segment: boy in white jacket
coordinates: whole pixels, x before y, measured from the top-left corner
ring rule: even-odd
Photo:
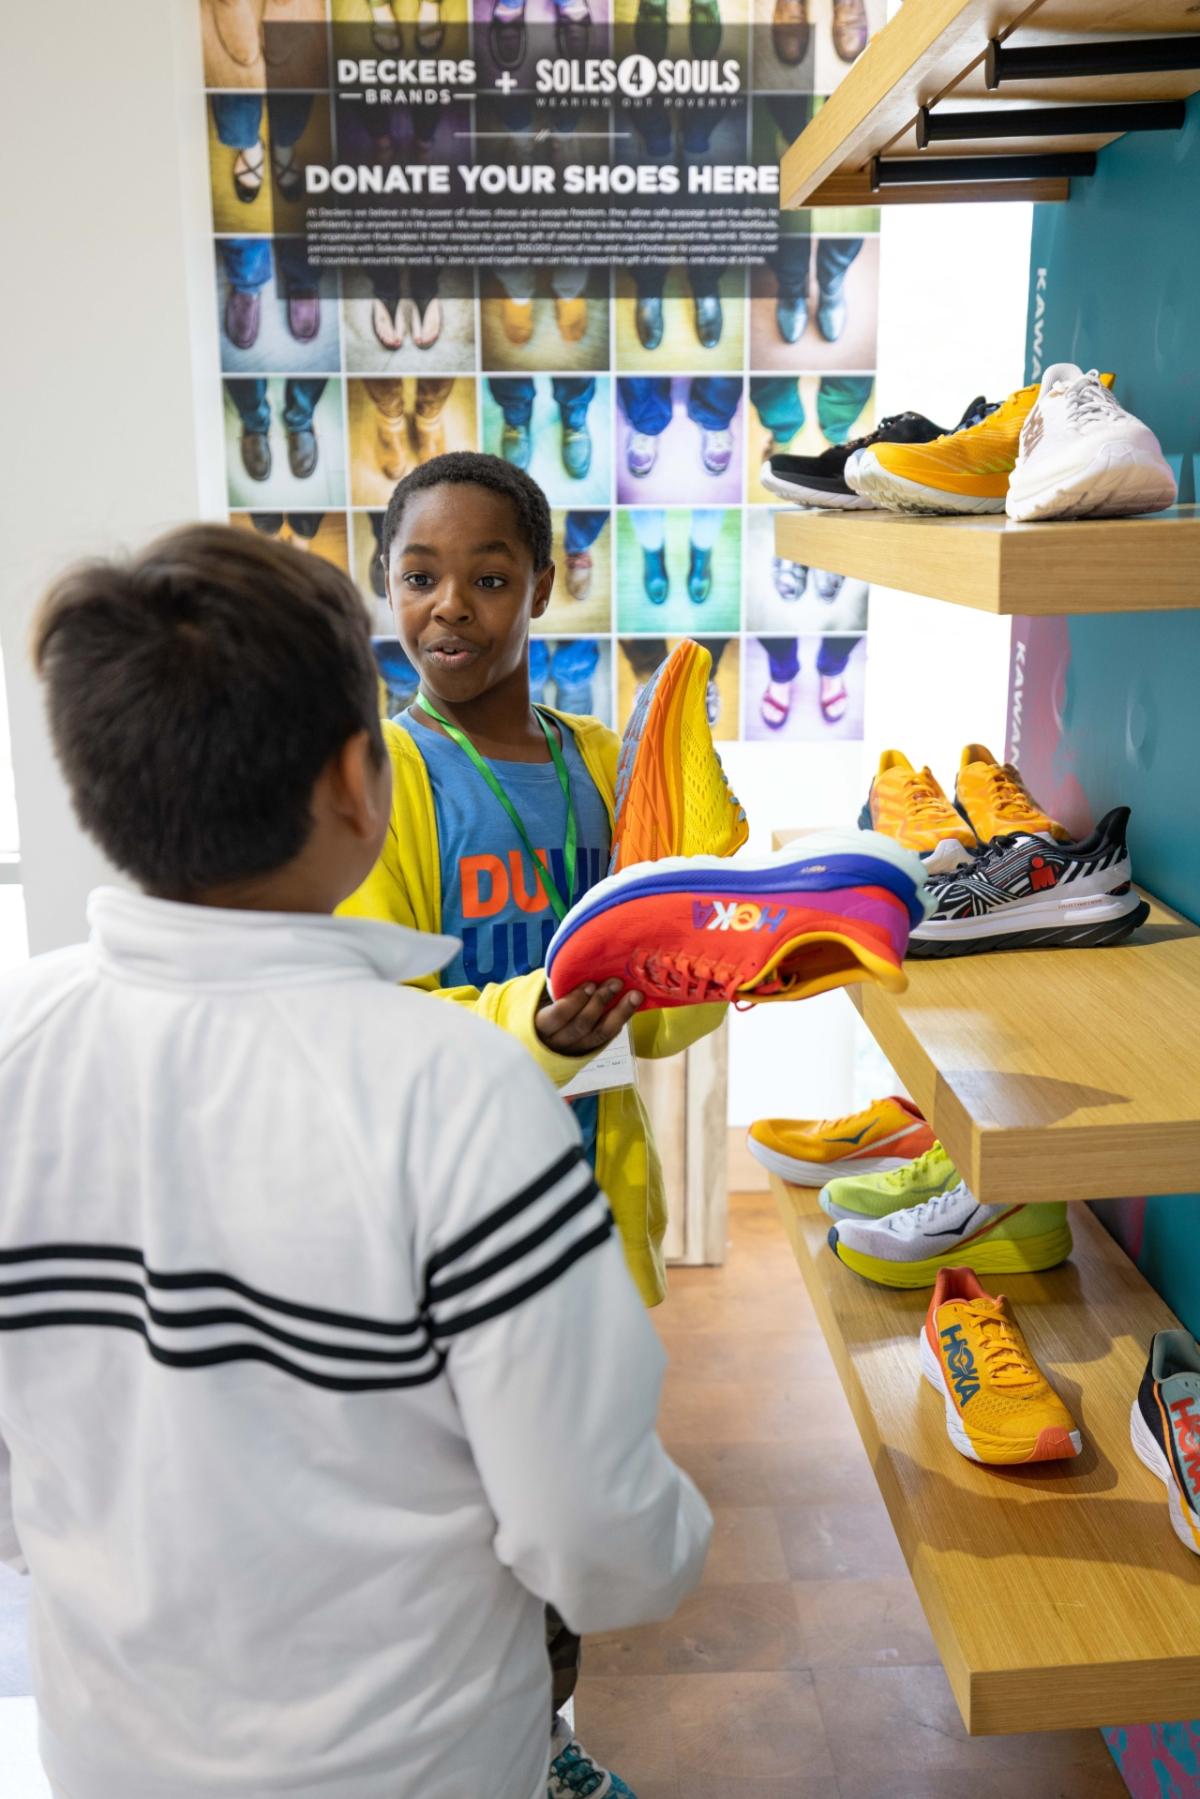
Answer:
[[[93,894],[90,941],[0,979],[0,1556],[32,1573],[33,1664],[45,1767],[63,1799],[546,1799],[550,1686],[541,1615],[549,1602],[581,1633],[665,1617],[698,1578],[711,1524],[702,1499],[664,1453],[653,1429],[663,1360],[567,1110],[519,1046],[489,1026],[404,985],[448,960],[451,942],[330,913],[374,865],[388,821],[390,788],[366,618],[349,580],[323,561],[243,532],[198,526],[174,533],[131,562],[80,568],[50,594],[35,637],[56,747],[82,823],[143,891]]]

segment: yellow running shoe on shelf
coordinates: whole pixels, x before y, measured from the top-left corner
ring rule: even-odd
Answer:
[[[929,1150],[895,1170],[878,1174],[845,1173],[828,1182],[821,1190],[818,1204],[832,1220],[876,1218],[923,1203],[959,1183],[959,1173],[939,1141],[935,1141]]]
[[[885,749],[858,821],[860,828],[876,830],[929,860],[930,872],[946,872],[967,859],[966,852],[980,848],[979,840],[970,824],[951,803],[928,767],[916,771],[901,751]]]
[[[885,1287],[914,1288],[932,1286],[942,1268],[966,1265],[980,1274],[1038,1272],[1058,1265],[1070,1255],[1072,1239],[1065,1201],[1011,1206],[979,1203],[963,1182],[919,1205],[877,1218],[842,1219],[831,1226],[827,1241],[842,1262],[859,1274]]]
[[[751,1125],[748,1137],[749,1152],[768,1170],[796,1185],[822,1185],[833,1171],[857,1176],[878,1175],[903,1168],[933,1146],[933,1133],[918,1109],[907,1098],[892,1096],[876,1101],[858,1114],[835,1120],[764,1119]]]
[[[956,807],[967,819],[982,844],[998,836],[1016,832],[1049,835],[1060,841],[1070,841],[1070,832],[1041,809],[1030,795],[1018,770],[1010,764],[999,764],[987,749],[979,744],[970,744],[963,749],[955,789]]]
[[[713,663],[708,650],[687,639],[679,643],[644,687],[622,739],[618,765],[611,875],[633,864],[683,856],[730,856],[745,844],[749,831],[745,813],[730,788],[711,737],[706,698]]]
[[[986,1294],[970,1267],[952,1267],[939,1274],[919,1343],[922,1375],[943,1396],[947,1434],[955,1448],[966,1458],[988,1465],[1011,1465],[1075,1457],[1081,1450],[1081,1437],[1070,1412],[1039,1370],[1005,1297]]]
[[[859,452],[847,463],[846,480],[854,490],[888,510],[929,514],[1003,513],[1010,479],[1019,452],[1022,429],[1040,394],[1040,384],[1034,383],[1014,392],[977,423],[924,444],[878,443]],[[1112,386],[1112,374],[1100,377],[1105,386]]]

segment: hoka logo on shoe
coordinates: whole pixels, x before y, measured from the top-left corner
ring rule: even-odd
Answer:
[[[776,931],[786,919],[787,907],[762,906],[751,902],[726,902],[715,900],[710,902],[694,902],[692,907],[694,928],[712,931],[730,931],[741,932]]]
[[[980,1391],[974,1360],[967,1342],[963,1337],[960,1325],[953,1325],[942,1329],[939,1333],[945,1360],[960,1406],[964,1406]]]
[[[1169,1407],[1177,1446],[1194,1492],[1200,1492],[1200,1419],[1195,1412],[1195,1401],[1188,1396],[1173,1401]]]

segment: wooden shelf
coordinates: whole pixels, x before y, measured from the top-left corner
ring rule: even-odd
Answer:
[[[847,990],[878,1043],[976,1196],[985,1203],[1093,1199],[1200,1191],[1200,930],[1153,899],[1150,918],[1125,944],[1096,949],[1011,951],[905,964],[910,986],[898,996],[867,983]],[[781,831],[773,839],[778,848],[798,834]]]
[[[775,514],[776,553],[798,563],[1001,615],[1091,614],[1200,607],[1200,506],[1189,505],[1141,518],[1013,524],[1001,516],[942,518],[910,516],[880,511],[835,511],[790,507]]]
[[[913,134],[920,105],[937,103],[943,113],[957,104],[1065,103],[1185,98],[1200,87],[1200,71],[1006,83],[997,94],[986,91],[982,67],[988,39],[997,36],[1010,48],[1134,35],[1181,35],[1200,29],[1192,0],[909,0],[877,35],[782,160],[781,205],[787,207],[997,199],[1066,200],[1070,183],[1064,179],[886,188],[873,195],[868,171],[875,155],[900,159],[917,153]],[[1102,148],[1112,136],[1064,139],[1032,136],[993,143],[937,143],[919,154],[925,158]]]
[[[986,1468],[963,1459],[947,1440],[942,1403],[919,1374],[918,1339],[929,1294],[880,1289],[852,1274],[826,1247],[828,1220],[816,1208],[815,1195],[772,1178],[772,1188],[968,1732],[986,1734],[1130,1724],[1194,1715],[1200,1690],[1200,1559],[1191,1557],[1171,1530],[1165,1489],[1133,1455],[1128,1422],[1152,1333],[1177,1321],[1089,1211],[1073,1217],[1075,1248],[1070,1263],[1045,1275],[1009,1277],[997,1284],[1013,1301],[1031,1348],[1077,1419],[1085,1445],[1079,1459],[1018,1469]]]

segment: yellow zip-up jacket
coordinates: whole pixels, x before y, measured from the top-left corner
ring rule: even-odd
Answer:
[[[405,728],[385,720],[383,728],[393,768],[393,804],[388,834],[380,859],[364,884],[339,908],[340,914],[378,919],[429,933],[440,933],[442,905],[439,844],[432,786],[417,743]],[[599,1094],[596,1176],[611,1203],[631,1272],[646,1305],[658,1304],[667,1292],[662,1247],[667,1222],[662,1172],[645,1111],[635,1087]],[[520,1040],[556,1086],[566,1086],[580,1070],[580,1058],[559,1056],[542,1045],[533,1022],[546,994],[544,972],[538,971],[484,987],[441,988],[435,974],[417,983],[446,1000],[466,1005]],[[648,1012],[632,1021],[633,1046],[638,1057],[655,1058],[676,1054],[718,1026],[725,1007],[711,1006]],[[613,820],[619,743],[615,735],[595,719],[553,713],[573,735],[585,766]]]

